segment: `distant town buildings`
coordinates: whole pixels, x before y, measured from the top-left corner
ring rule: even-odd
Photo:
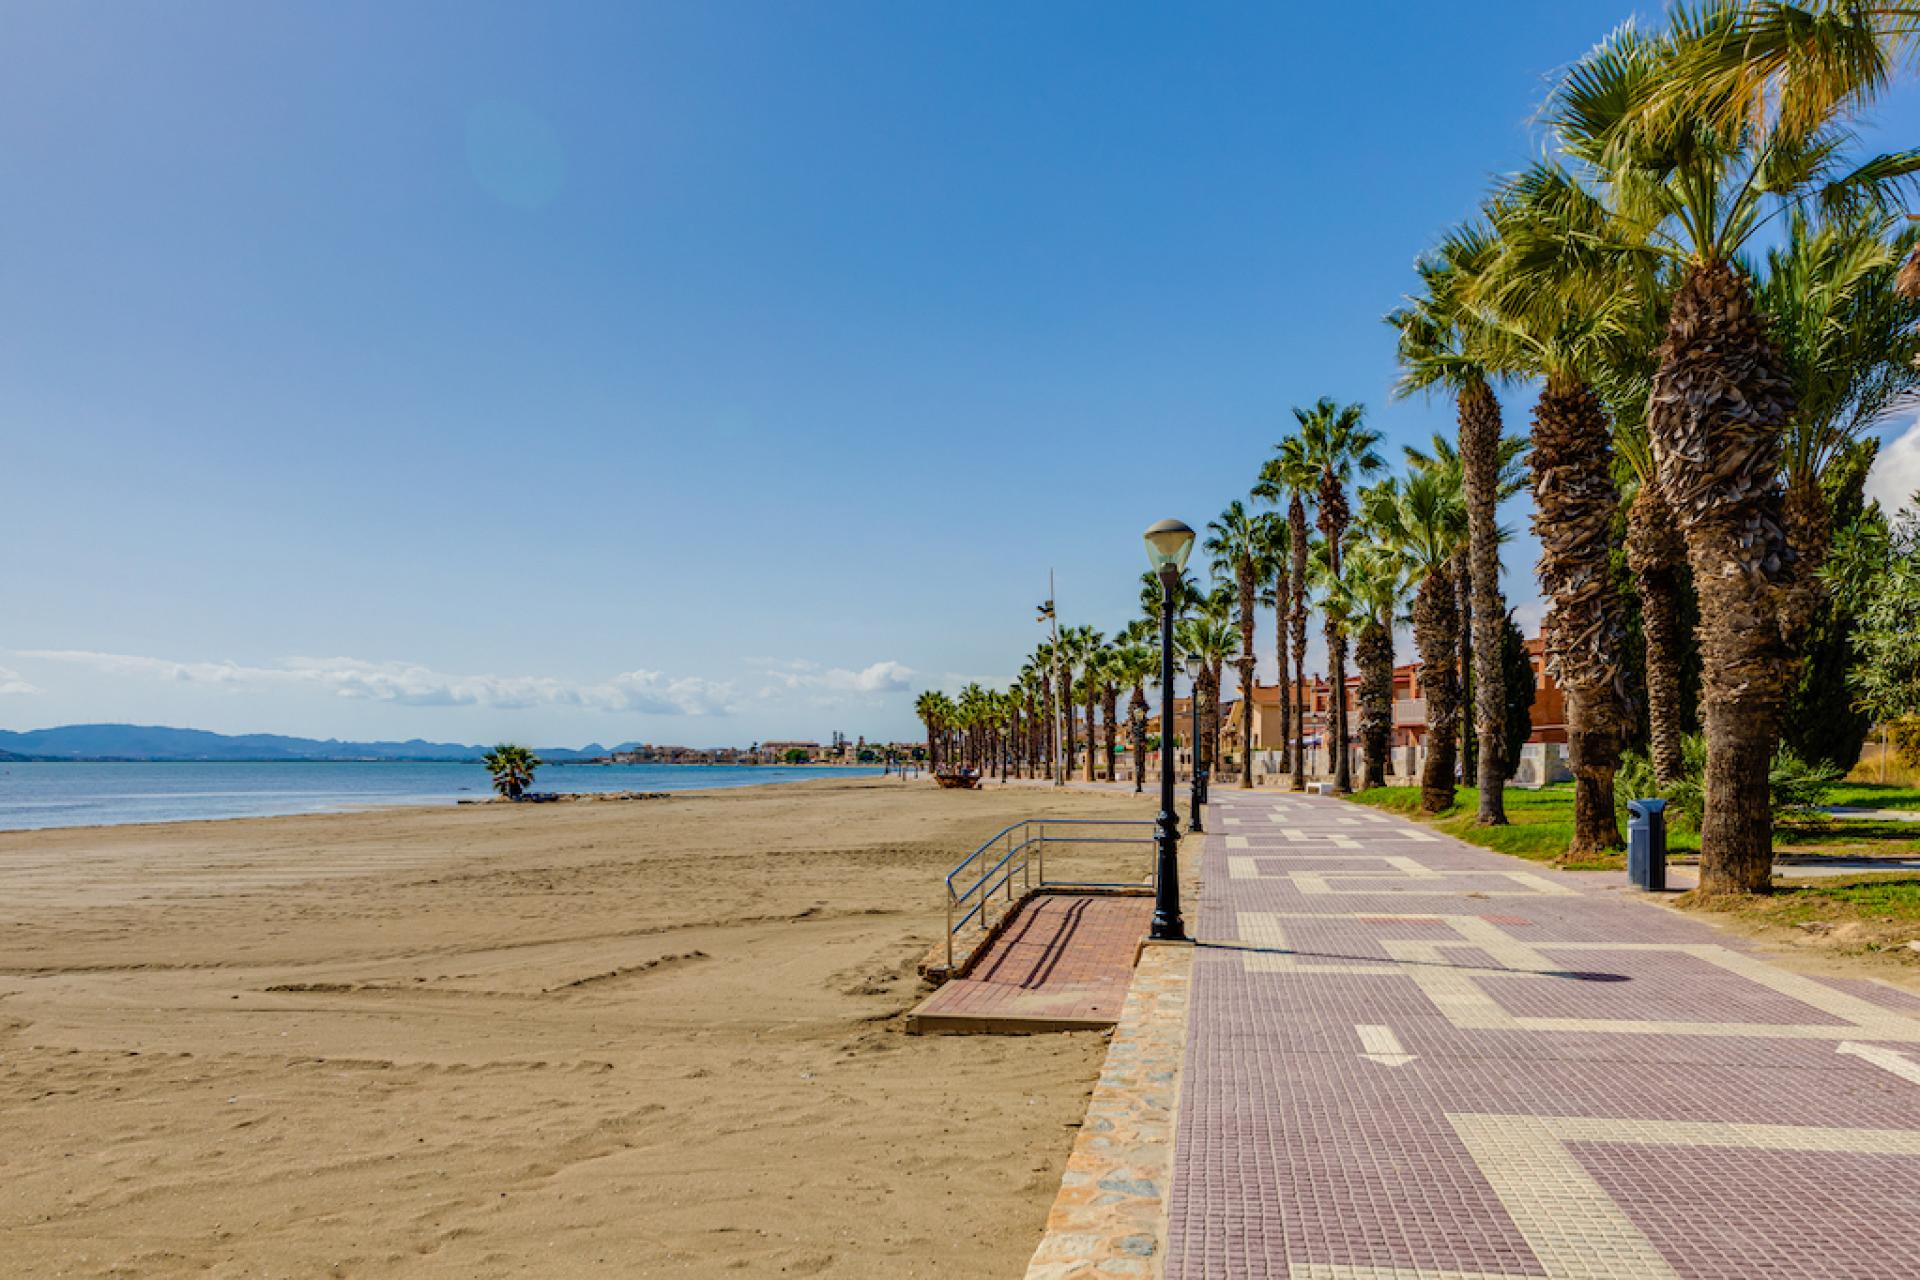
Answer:
[[[864,737],[851,740],[836,732],[825,745],[813,740],[770,740],[745,747],[697,748],[663,744],[642,744],[610,753],[605,762],[617,764],[683,764],[756,765],[821,764],[843,765],[884,764],[890,759],[897,761],[925,759],[925,742],[867,743]]]

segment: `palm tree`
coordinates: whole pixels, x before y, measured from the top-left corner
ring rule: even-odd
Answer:
[[[1342,405],[1324,397],[1308,409],[1294,409],[1304,453],[1317,472],[1316,499],[1320,532],[1327,546],[1331,574],[1337,578],[1341,568],[1342,544],[1351,518],[1346,488],[1357,478],[1375,473],[1384,465],[1375,450],[1381,435],[1364,425],[1364,407],[1358,404]],[[1333,778],[1336,789],[1343,792],[1352,790],[1345,691],[1346,636],[1340,621],[1330,613],[1325,619],[1332,688],[1332,720]]]
[[[1707,768],[1699,892],[1703,895],[1768,890],[1772,863],[1769,776],[1782,711],[1795,669],[1793,642],[1798,622],[1797,567],[1780,480],[1782,443],[1797,410],[1791,372],[1770,332],[1739,254],[1771,219],[1814,201],[1827,210],[1886,209],[1920,167],[1920,152],[1858,160],[1848,154],[1843,119],[1857,93],[1801,91],[1790,75],[1772,100],[1761,82],[1749,94],[1698,72],[1748,45],[1749,6],[1674,11],[1668,32],[1654,38],[1624,29],[1573,67],[1548,106],[1548,117],[1602,140],[1637,236],[1620,238],[1618,252],[1664,258],[1679,274],[1650,395],[1648,424],[1659,488],[1683,541],[1699,598]],[[1664,113],[1650,104],[1683,101],[1685,110]]]
[[[1451,571],[1458,617],[1458,658],[1463,709],[1473,705],[1474,613],[1467,524],[1463,523]],[[1431,438],[1430,452],[1408,444],[1402,450],[1409,468],[1435,471],[1444,487],[1460,496],[1459,513],[1465,522],[1464,469],[1456,443],[1437,431]],[[1527,485],[1524,457],[1529,444],[1523,436],[1503,435],[1499,443],[1496,502],[1502,503],[1524,492]],[[1460,746],[1463,776],[1476,774],[1478,756],[1477,739],[1469,716],[1461,716]],[[1502,776],[1511,772],[1511,761]],[[1505,541],[1503,529],[1496,536]]]
[[[529,748],[517,744],[500,743],[482,756],[482,762],[491,775],[493,786],[500,795],[510,800],[519,800],[532,784],[535,771],[542,763]]]
[[[1183,654],[1198,654],[1202,661],[1202,672],[1193,689],[1195,720],[1198,727],[1193,746],[1194,770],[1211,769],[1218,750],[1220,721],[1219,716],[1220,680],[1224,662],[1238,651],[1238,632],[1224,611],[1216,610],[1202,612],[1177,624],[1176,641]],[[1163,725],[1163,736],[1169,727]]]
[[[1502,425],[1499,405],[1491,384],[1508,371],[1500,333],[1486,323],[1472,303],[1472,293],[1499,255],[1498,239],[1478,223],[1454,229],[1434,252],[1416,264],[1423,291],[1388,318],[1398,332],[1398,355],[1403,368],[1400,394],[1443,388],[1455,397],[1459,427],[1459,444],[1469,529],[1468,552],[1473,616],[1497,628],[1505,614],[1498,582],[1500,568],[1496,516]],[[1479,825],[1505,825],[1503,743],[1506,701],[1499,643],[1481,643],[1473,651],[1473,711],[1478,740]]]
[[[1249,512],[1241,501],[1235,498],[1216,521],[1209,522],[1203,548],[1212,558],[1214,576],[1233,587],[1240,643],[1237,665],[1240,689],[1241,768],[1238,786],[1244,790],[1252,788],[1252,691],[1254,680],[1255,605],[1262,572],[1263,538],[1258,517]]]
[[[1584,274],[1544,281],[1535,265],[1556,258],[1565,235],[1570,180],[1558,166],[1542,163],[1508,185],[1492,208],[1500,239],[1500,258],[1482,282],[1494,323],[1512,342],[1520,371],[1545,380],[1534,410],[1532,464],[1535,532],[1541,544],[1538,578],[1551,603],[1542,628],[1544,661],[1566,694],[1570,765],[1575,777],[1574,831],[1566,857],[1581,858],[1621,846],[1612,785],[1630,712],[1627,690],[1625,606],[1611,579],[1613,531],[1619,505],[1606,407],[1593,382],[1596,370],[1632,369],[1645,346],[1646,286],[1653,284],[1626,272],[1610,271],[1597,283]]]
[[[1373,527],[1366,516],[1379,504],[1363,491],[1361,506],[1364,540],[1349,548],[1339,578],[1327,577],[1328,600],[1345,616],[1347,628],[1356,634],[1355,659],[1360,671],[1358,702],[1363,765],[1363,787],[1386,786],[1387,758],[1391,743],[1393,703],[1393,625],[1406,600],[1408,586],[1404,559],[1396,549],[1380,539],[1382,531]]]
[[[1111,644],[1101,649],[1096,665],[1104,724],[1104,771],[1108,782],[1116,781],[1115,763],[1118,740],[1117,703],[1124,673],[1120,670],[1120,650]]]
[[[1449,567],[1461,540],[1465,519],[1462,500],[1438,472],[1414,471],[1403,481],[1387,481],[1370,490],[1366,514],[1369,526],[1395,550],[1416,589],[1412,616],[1414,639],[1421,659],[1420,682],[1426,703],[1427,747],[1421,782],[1421,811],[1434,815],[1452,806],[1455,792],[1456,748],[1454,734],[1460,707],[1459,675],[1455,663],[1457,614]]]
[[[1144,638],[1154,632],[1153,624],[1137,620],[1122,631],[1121,642],[1114,650],[1113,673],[1121,686],[1131,688],[1129,721],[1144,722],[1149,710],[1145,688],[1148,681],[1158,677],[1158,653]],[[1145,768],[1142,742],[1130,742],[1136,793],[1142,793]]]
[[[1057,696],[1063,735],[1063,768],[1065,778],[1071,778],[1076,748],[1075,721],[1075,671],[1085,653],[1092,648],[1094,633],[1092,627],[1084,626],[1062,628],[1055,649],[1058,691]]]
[[[1079,687],[1086,714],[1087,754],[1085,773],[1085,781],[1092,782],[1096,780],[1096,712],[1102,685],[1099,669],[1105,649],[1103,633],[1087,626],[1072,629],[1076,632],[1075,646],[1081,672]]]
[[[1287,522],[1276,512],[1264,512],[1256,520],[1256,563],[1266,583],[1261,592],[1263,602],[1273,607],[1277,672],[1277,699],[1280,715],[1281,766],[1284,772],[1291,768],[1293,711],[1289,673],[1287,623],[1291,600],[1290,575],[1290,539]],[[1261,496],[1257,488],[1254,496]]]
[[[1756,296],[1797,394],[1783,449],[1784,512],[1790,542],[1800,563],[1789,606],[1790,624],[1797,631],[1826,604],[1827,593],[1819,571],[1827,560],[1834,536],[1832,505],[1824,485],[1830,465],[1872,427],[1913,403],[1920,379],[1914,360],[1920,353],[1920,306],[1896,291],[1897,266],[1920,240],[1920,232],[1902,228],[1903,219],[1869,211],[1851,211],[1818,220],[1797,209],[1790,217],[1786,243],[1769,249]]]
[[[1304,741],[1306,709],[1304,692],[1307,612],[1308,502],[1317,490],[1318,470],[1300,434],[1294,434],[1276,446],[1276,454],[1264,464],[1254,495],[1277,505],[1284,497],[1287,504],[1287,540],[1291,602],[1288,608],[1288,632],[1292,648],[1294,681],[1282,698],[1292,703],[1291,790],[1305,791]]]
[[[942,738],[951,720],[954,709],[953,703],[944,693],[934,690],[928,690],[921,693],[915,700],[915,711],[925,727],[927,735],[929,769],[937,772],[942,762]]]

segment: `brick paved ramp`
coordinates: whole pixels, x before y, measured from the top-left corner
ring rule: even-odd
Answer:
[[[1109,1028],[1117,1022],[1131,981],[1136,946],[1146,932],[1153,901],[1143,896],[1044,894],[1029,901],[964,978],[948,982],[908,1015],[909,1033],[1016,1033]]]
[[[1410,822],[1339,800],[1221,791],[1211,810],[1169,1213],[1169,1280],[1478,1280],[1499,1276],[1568,1280],[1732,1280],[1920,1277],[1920,1000],[1871,981],[1815,980],[1776,967],[1707,926],[1606,888],[1620,878],[1560,873],[1460,844]]]

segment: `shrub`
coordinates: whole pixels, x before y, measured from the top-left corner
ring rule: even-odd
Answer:
[[[1615,779],[1616,806],[1621,824],[1628,822],[1627,803],[1631,799],[1662,798],[1668,802],[1668,827],[1698,832],[1703,821],[1705,798],[1706,746],[1702,735],[1689,735],[1683,739],[1683,776],[1664,789],[1657,784],[1649,758],[1640,752],[1624,752]],[[1825,802],[1829,787],[1842,776],[1843,770],[1824,762],[1810,762],[1784,744],[1777,750],[1770,769],[1771,815],[1773,822],[1816,815]]]

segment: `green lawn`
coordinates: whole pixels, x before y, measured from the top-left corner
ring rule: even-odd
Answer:
[[[1906,821],[1847,818],[1786,821],[1776,825],[1774,836],[1775,852],[1805,852],[1833,855],[1888,857],[1920,857],[1920,823]]]
[[[1536,861],[1558,861],[1571,839],[1572,784],[1557,784],[1535,791],[1507,788],[1505,798],[1509,827],[1482,828],[1476,825],[1477,788],[1459,787],[1454,806],[1430,820],[1418,814],[1419,793],[1416,787],[1378,788],[1354,793],[1352,800],[1432,823],[1435,827],[1468,843]],[[1775,830],[1775,849],[1782,853],[1815,853],[1834,856],[1920,857],[1920,824],[1890,819],[1813,819],[1782,822]],[[1669,854],[1677,856],[1698,855],[1698,835],[1669,828]],[[1623,853],[1566,865],[1581,869],[1613,869],[1624,865]],[[1872,791],[1857,784],[1848,784],[1848,792]],[[1913,795],[1910,790],[1890,789],[1895,796]]]
[[[1893,871],[1832,878],[1777,878],[1774,893],[1762,896],[1728,896],[1694,902],[1688,893],[1675,904],[1729,914],[1762,935],[1852,954],[1875,953],[1883,960],[1920,965],[1920,956],[1903,944],[1920,934],[1920,876]],[[1459,787],[1454,806],[1434,818],[1420,818],[1417,787],[1377,788],[1355,793],[1351,800],[1422,820],[1465,842],[1534,861],[1558,862],[1571,838],[1572,784],[1561,784],[1534,791],[1507,788],[1504,799],[1510,826],[1484,829],[1475,825],[1477,790]],[[1864,819],[1818,819],[1781,823],[1774,832],[1777,852],[1837,856],[1920,856],[1920,823]],[[1915,790],[1847,784],[1835,789],[1848,795],[1837,803],[1920,808]],[[1697,835],[1669,831],[1669,855],[1698,855]],[[1611,870],[1623,866],[1624,854],[1563,865],[1576,869]]]
[[[1572,837],[1573,784],[1566,782],[1531,791],[1508,787],[1503,794],[1509,826],[1484,828],[1475,824],[1478,800],[1477,788],[1458,787],[1454,806],[1432,818],[1421,818],[1442,831],[1471,844],[1534,861],[1556,862],[1564,855]],[[1351,800],[1418,819],[1419,788],[1408,786],[1369,789],[1352,794]],[[1624,852],[1563,865],[1576,869],[1618,869],[1624,865]],[[1697,844],[1686,837],[1669,834],[1669,853],[1697,852]]]
[[[1920,787],[1873,783],[1841,782],[1831,786],[1828,796],[1828,805],[1867,808],[1889,808],[1920,811]]]
[[[1896,872],[1831,879],[1778,880],[1771,895],[1714,898],[1698,904],[1700,908],[1732,915],[1764,934],[1827,950],[1853,954],[1874,953],[1885,960],[1907,965],[1920,964],[1920,955],[1905,945],[1920,932],[1920,877]]]

